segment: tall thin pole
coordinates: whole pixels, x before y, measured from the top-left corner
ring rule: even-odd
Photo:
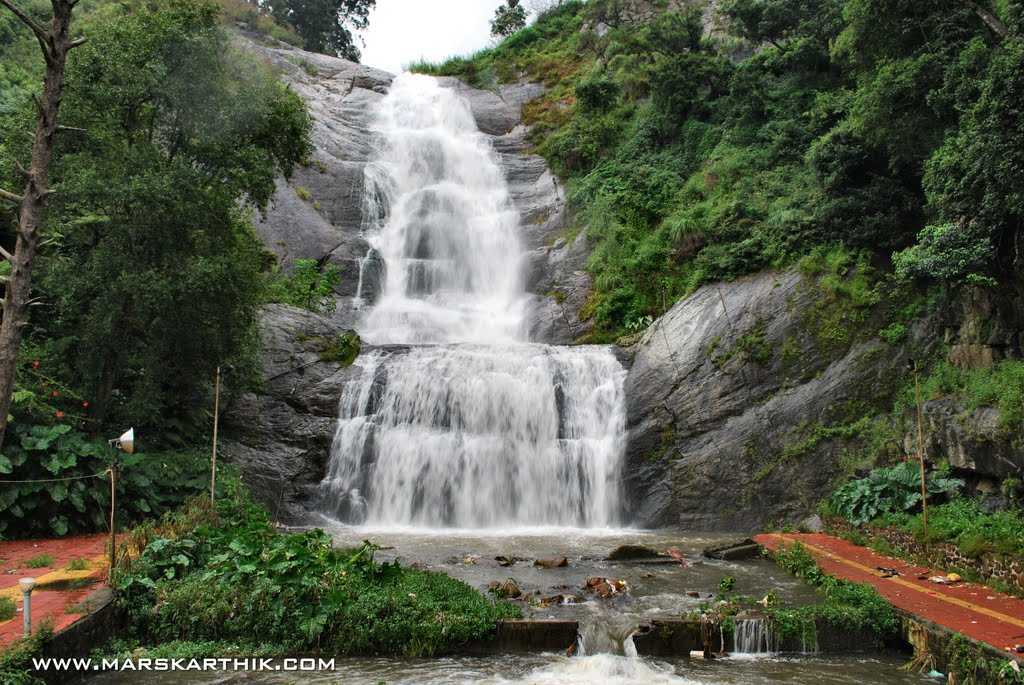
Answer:
[[[914,371],[917,421],[918,445],[917,453],[920,469],[922,505],[922,524],[925,548],[927,549],[928,545],[927,489],[924,451],[923,407],[917,363],[914,362]]]
[[[211,478],[210,493],[211,503],[215,502],[216,470],[217,454],[219,411],[220,375],[220,366],[216,368],[215,385],[215,400],[213,420],[212,454],[211,459]]]
[[[116,480],[117,468],[115,455],[115,461],[111,464],[110,475],[110,491],[111,495],[110,524],[110,541],[109,576],[112,581],[116,560],[116,521],[115,517],[116,501]]]

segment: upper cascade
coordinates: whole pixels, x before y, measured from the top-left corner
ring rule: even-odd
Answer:
[[[486,138],[479,132],[467,101],[429,76],[404,74],[396,78],[388,95],[381,102],[373,129],[380,141],[379,155],[367,172],[366,208],[368,241],[387,266],[382,296],[364,318],[361,334],[371,344],[402,343],[505,343],[523,340],[526,302],[522,279],[523,247],[518,236],[519,216],[511,202],[505,177]]]
[[[357,363],[362,374],[344,387],[326,478],[321,482],[322,511],[343,521],[374,526],[434,528],[615,527],[620,521],[620,468],[625,436],[624,369],[608,347],[554,347],[529,343],[525,331],[528,298],[521,275],[524,257],[519,215],[511,201],[507,182],[487,138],[478,129],[468,102],[430,77],[405,74],[397,78],[376,114],[379,153],[367,171],[365,232],[376,262],[384,264],[385,280],[381,297],[365,314],[360,334],[377,349],[363,354]]]

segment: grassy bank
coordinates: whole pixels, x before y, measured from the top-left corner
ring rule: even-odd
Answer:
[[[488,635],[500,619],[518,616],[518,610],[509,604],[491,601],[469,586],[442,574],[374,561],[375,546],[368,542],[355,549],[334,549],[328,536],[320,530],[284,535],[274,531],[265,513],[237,483],[215,507],[198,498],[157,524],[136,528],[128,545],[138,556],[120,570],[115,583],[119,603],[130,619],[130,631],[109,650],[122,653],[140,648],[153,653],[199,656],[232,654],[269,655],[320,653],[334,655],[434,655]]]

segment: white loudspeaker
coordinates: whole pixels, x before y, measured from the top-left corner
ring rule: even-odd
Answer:
[[[119,438],[114,441],[116,447],[126,454],[134,454],[134,429],[130,428],[123,434]]]

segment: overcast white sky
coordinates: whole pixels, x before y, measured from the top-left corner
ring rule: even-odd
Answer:
[[[397,73],[406,65],[422,58],[432,61],[439,61],[453,55],[466,55],[487,46],[489,42],[489,21],[502,0],[377,0],[377,6],[371,15],[369,29],[362,34],[366,44],[362,51],[362,63]]]

